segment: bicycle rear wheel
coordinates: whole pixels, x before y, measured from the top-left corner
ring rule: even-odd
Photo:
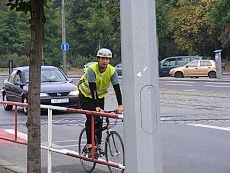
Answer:
[[[79,137],[79,154],[84,156],[88,157],[88,152],[87,141],[86,132],[86,128],[82,129],[82,130]],[[80,159],[82,165],[84,169],[88,172],[92,172],[94,169],[96,164],[95,162],[91,162],[83,159]]]
[[[109,135],[107,137],[105,143],[105,153],[106,161],[109,162],[109,161],[112,162],[120,164],[124,166],[125,165],[124,154],[124,145],[122,140],[119,134],[115,131],[111,131]],[[123,173],[124,171],[123,169],[119,169],[114,167],[108,166],[109,171],[112,173]]]

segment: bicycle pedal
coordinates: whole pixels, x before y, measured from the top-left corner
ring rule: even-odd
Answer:
[[[102,157],[106,154],[102,154],[101,152],[100,157]]]
[[[100,156],[97,151],[94,151],[94,158],[97,159],[100,157]],[[92,152],[91,154],[92,150],[90,149],[89,148],[88,157],[88,158],[92,158]]]

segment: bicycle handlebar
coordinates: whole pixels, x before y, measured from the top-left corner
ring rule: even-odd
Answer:
[[[111,121],[110,122],[109,117],[106,117],[106,122],[108,126],[109,124],[111,128],[115,126],[117,123],[117,119],[113,119],[112,124]],[[107,113],[116,114],[116,110],[104,110],[104,113]]]

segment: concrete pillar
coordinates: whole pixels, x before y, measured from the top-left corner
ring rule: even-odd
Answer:
[[[157,44],[156,25],[155,4],[155,0],[120,0],[121,8],[121,36],[122,46],[121,50],[122,60],[122,83],[124,103],[124,111],[125,155],[125,164],[126,168],[125,172],[130,173],[163,173],[162,162],[161,140],[160,125],[160,115],[158,73],[158,51]]]

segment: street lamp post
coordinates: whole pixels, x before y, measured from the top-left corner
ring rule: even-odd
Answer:
[[[64,0],[62,0],[62,43],[66,43],[66,36],[65,21],[65,11]],[[63,51],[63,70],[64,74],[67,74],[66,59],[66,51]]]

